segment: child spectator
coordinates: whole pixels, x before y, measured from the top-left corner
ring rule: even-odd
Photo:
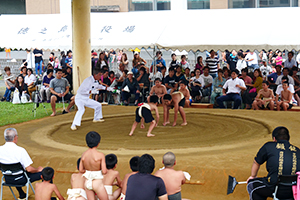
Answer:
[[[154,127],[158,126],[159,116],[157,105],[158,103],[158,97],[155,95],[150,97],[150,102],[148,103],[144,103],[136,109],[136,117],[135,121],[132,126],[132,128],[129,134],[129,136],[132,136],[134,131],[139,123],[141,122],[141,128],[145,128],[144,123],[151,123],[148,130],[147,137],[151,137],[156,135],[151,134],[152,131]],[[151,112],[151,111],[155,110],[156,114],[156,122],[154,119]],[[142,119],[142,123],[141,121]]]
[[[166,93],[167,95],[167,91],[165,86],[161,84],[161,80],[160,78],[156,78],[155,81],[155,85],[152,87],[148,97],[147,98],[147,102],[150,102],[150,98],[153,94],[154,95],[158,96],[159,100],[158,104],[163,102],[163,97]]]
[[[172,95],[168,94],[164,95],[163,100],[164,98],[163,110],[164,108],[164,121],[163,126],[165,126],[170,123],[169,120],[169,110],[174,108],[174,121],[172,126],[176,126],[177,119],[178,115],[178,110],[182,118],[183,122],[181,125],[183,126],[187,125],[186,116],[184,111],[183,108],[185,104],[185,99],[184,95],[180,92],[175,92],[171,94]]]
[[[190,72],[190,68],[185,68],[184,75],[186,81],[189,82],[189,81],[191,77]]]
[[[12,74],[11,73],[10,69],[8,66],[4,68],[4,70],[6,74],[4,76],[5,84],[6,88],[5,93],[2,99],[1,100],[1,101],[5,101],[5,99],[8,103],[10,101],[11,93],[11,92],[15,90],[14,83],[15,85],[15,76]]]
[[[120,200],[125,200],[127,185],[128,178],[132,175],[136,174],[137,172],[138,174],[138,162],[139,156],[136,156],[132,157],[129,163],[130,165],[131,170],[133,171],[125,175],[123,180],[122,183],[122,191],[121,195]]]
[[[267,108],[271,110],[274,110],[274,102],[275,98],[274,97],[273,90],[271,89],[269,89],[269,84],[267,81],[263,81],[262,86],[262,88],[258,93],[252,105],[253,109],[256,110]]]
[[[211,94],[211,89],[213,81],[213,75],[212,77],[209,73],[209,69],[210,71],[209,67],[204,67],[203,70],[203,74],[200,75],[200,76],[203,80],[204,81],[204,85],[202,85],[203,93],[203,97],[208,96],[212,95]],[[217,72],[216,74],[215,78],[217,76]]]
[[[191,89],[191,93],[193,101],[194,102],[200,102],[200,101],[202,97],[202,86],[205,85],[203,78],[199,75],[201,75],[201,73],[200,69],[196,69],[195,72],[196,75],[190,79]]]
[[[164,83],[167,89],[167,93],[169,94],[176,90],[177,90],[178,85],[177,85],[176,81],[174,68],[169,68],[169,75],[166,76],[164,80]]]
[[[35,188],[35,200],[47,200],[51,199],[52,200],[56,200],[56,198],[55,197],[51,197],[53,192],[54,192],[59,199],[60,200],[64,200],[63,196],[60,193],[56,185],[52,183],[54,176],[54,171],[51,167],[47,167],[42,170],[42,175],[41,175],[43,182],[39,183],[36,183]]]
[[[83,177],[83,173],[79,172],[77,173],[73,173],[71,176],[71,188],[73,189],[69,189],[67,190],[68,200],[87,200],[86,191],[84,190],[85,178]],[[77,161],[77,168],[79,171],[79,167],[81,159],[80,157]]]
[[[47,76],[44,76],[43,81],[43,85],[40,90],[40,94],[43,102],[45,101],[45,94],[46,96],[47,103],[50,103],[50,82],[53,78],[54,80],[53,71],[52,69],[48,69],[47,72]]]
[[[27,71],[27,75],[24,80],[24,83],[27,84],[28,90],[28,94],[29,94],[31,99],[32,99],[32,92],[35,91],[36,91],[35,82],[36,84],[36,78],[33,74],[33,70],[30,68],[28,68]],[[29,101],[32,102],[31,100]]]
[[[177,83],[181,80],[185,80],[185,78],[182,70],[182,66],[180,65],[176,68],[175,79],[176,83]]]
[[[184,95],[185,101],[185,106],[186,104],[189,108],[190,104],[190,92],[187,88],[187,82],[185,80],[181,80],[179,83],[179,92],[180,92]]]
[[[190,66],[188,62],[186,60],[186,55],[181,55],[181,59],[180,66],[181,66],[183,71],[185,71],[186,68],[190,68]]]
[[[169,200],[176,200],[180,199],[181,200],[181,185],[185,184],[186,179],[184,174],[183,171],[178,171],[174,170],[174,166],[176,165],[176,158],[173,152],[167,152],[163,157],[163,163],[165,167],[164,169],[160,170],[158,170],[155,174],[155,176],[162,178],[164,182],[167,191],[168,197]]]
[[[121,193],[121,186],[122,182],[118,171],[115,171],[115,169],[117,165],[117,156],[114,154],[109,154],[105,156],[106,165],[107,169],[107,173],[105,174],[103,179],[103,183],[108,195],[109,199],[110,200],[117,200],[119,197]],[[113,185],[115,185],[119,187],[118,189],[113,192]],[[116,179],[116,183],[115,181]]]
[[[288,81],[284,81],[282,85],[283,91],[281,91],[281,99],[276,103],[277,105],[277,111],[281,111],[280,110],[282,107],[284,111],[288,111],[287,110],[292,108],[293,104],[292,98],[293,94],[292,92],[288,90],[289,86],[289,85]]]
[[[86,142],[89,148],[88,150],[83,153],[81,159],[80,163],[79,170],[83,175],[86,179],[85,183],[87,198],[90,199],[95,199],[95,194],[96,192],[98,198],[102,200],[108,200],[108,196],[103,183],[103,174],[107,174],[107,171],[104,154],[101,152],[97,151],[97,147],[98,147],[100,143],[101,137],[97,132],[91,131],[86,136]]]
[[[248,91],[245,91],[242,96],[243,98],[243,100],[246,105],[246,109],[250,109],[252,103],[254,98],[255,98],[258,92],[258,91],[262,89],[262,84],[263,80],[262,75],[260,69],[255,69],[254,72],[255,81],[254,84],[245,84],[246,86],[251,87],[252,87],[252,89]]]

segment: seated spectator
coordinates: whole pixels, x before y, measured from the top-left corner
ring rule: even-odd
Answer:
[[[177,82],[176,84],[175,72],[174,68],[169,68],[169,75],[166,76],[164,82],[165,85],[167,89],[167,93],[169,94],[172,93],[172,92],[177,90],[178,84]]]
[[[247,64],[244,58],[244,54],[242,52],[238,52],[237,56],[238,56],[237,64],[236,65],[236,69],[240,70],[239,71],[239,75],[240,74],[242,73],[242,69],[243,69],[247,68]]]
[[[296,91],[299,87],[300,85],[300,83],[299,76],[297,75],[298,71],[298,68],[296,67],[292,67],[290,75],[293,79],[295,84],[294,86]]]
[[[15,76],[12,74],[11,73],[10,69],[8,66],[4,68],[4,70],[6,74],[4,76],[4,81],[6,88],[5,93],[2,99],[1,100],[2,102],[6,100],[8,102],[10,102],[11,94],[11,92],[15,90]]]
[[[180,65],[182,69],[182,72],[184,72],[186,68],[190,68],[190,66],[188,62],[186,60],[186,55],[181,55],[181,60]]]
[[[172,59],[169,64],[169,68],[173,67],[174,69],[178,67],[177,66],[181,65],[179,64],[181,63],[177,60],[176,55],[175,53],[172,53],[171,56]]]
[[[203,72],[204,64],[203,65],[203,60],[202,56],[198,56],[197,58],[197,62],[195,66],[195,70],[198,69],[200,70],[200,74],[204,73]]]
[[[264,80],[266,80],[267,76],[271,74],[272,70],[272,68],[271,67],[267,65],[267,61],[265,60],[262,61],[263,64],[260,68],[260,70],[262,74]]]
[[[200,101],[202,97],[202,86],[206,85],[205,84],[203,78],[199,75],[202,75],[199,73],[201,73],[200,69],[197,69],[195,70],[196,76],[191,78],[190,81],[191,89],[191,93],[193,102],[200,102]]]
[[[69,91],[71,92],[69,93],[72,93],[73,87],[73,82],[72,69],[69,67],[67,67],[66,69],[66,73],[63,69],[62,73],[63,71],[63,77],[67,79],[69,83],[70,87]]]
[[[116,90],[113,91],[109,93],[113,96],[114,102],[115,104],[120,105],[121,101],[120,103],[120,90],[118,90],[117,83],[118,85],[118,81],[113,71],[110,71],[109,73],[110,87]]]
[[[48,63],[47,68],[47,70],[43,73],[42,77],[42,81],[46,75],[47,77],[47,71],[49,69],[52,69],[53,70],[53,74],[56,73],[54,70],[54,68],[51,63]]]
[[[105,160],[106,164],[107,172],[103,177],[103,183],[109,198],[109,200],[117,200],[119,197],[121,193],[121,187],[122,181],[120,178],[120,173],[114,169],[117,167],[117,156],[114,154],[109,154],[105,156]],[[114,185],[118,187],[120,187],[114,191],[113,192],[113,187]]]
[[[189,81],[191,77],[190,72],[190,68],[186,68],[184,72],[184,76],[185,80],[189,83]]]
[[[16,80],[15,88],[19,91],[19,97],[21,100],[21,96],[24,95],[25,95],[28,101],[31,99],[28,93],[28,89],[26,84],[24,83],[24,79],[22,75],[19,75]]]
[[[249,50],[245,51],[247,52],[247,56],[246,54],[245,59],[248,64],[248,68],[252,69],[254,70],[259,68],[257,54],[254,52]]]
[[[164,82],[164,80],[167,75],[166,71],[167,71],[165,66],[163,66],[162,68],[161,66],[162,79],[161,78],[162,82],[163,84]]]
[[[35,198],[36,200],[43,199],[47,199],[56,200],[56,198],[52,197],[52,193],[54,192],[58,198],[60,200],[64,200],[63,196],[60,193],[57,187],[53,182],[54,174],[54,170],[50,167],[46,167],[42,170],[42,174],[41,177],[43,181],[39,183],[36,183],[35,187]]]
[[[275,94],[276,94],[275,101],[275,102],[279,102],[278,101],[281,97],[281,93],[283,90],[283,84],[282,86],[283,82],[289,81],[287,80],[289,79],[285,76],[283,77],[282,78],[282,84],[281,84],[277,86]],[[290,84],[288,86],[288,90],[293,94],[295,93],[294,86]],[[297,105],[297,103],[300,103],[295,100],[294,96],[292,96],[293,105]],[[297,95],[298,94],[294,95],[297,96]]]
[[[297,66],[297,62],[293,59],[294,53],[295,52],[292,51],[288,52],[288,58],[289,59],[285,60],[284,64],[284,68],[288,68],[290,69],[295,66],[296,68]],[[290,81],[289,83],[291,84]]]
[[[238,109],[238,108],[241,104],[242,99],[241,101],[240,93],[242,90],[246,90],[246,87],[244,81],[241,79],[237,78],[238,76],[239,71],[236,69],[231,72],[231,76],[232,78],[226,81],[223,87],[223,92],[222,90],[223,96],[221,96],[216,99],[219,106],[219,108],[225,108],[224,104],[222,103],[225,101],[234,101],[234,109]],[[226,89],[228,89],[227,92],[226,94]]]
[[[119,87],[121,87],[123,83],[126,78],[127,73],[124,73],[125,68],[126,67],[122,64],[119,65],[119,70],[117,71],[115,77],[116,75],[117,85]],[[128,70],[127,71],[128,73]]]
[[[134,54],[134,57],[132,61],[133,68],[134,68],[138,69],[141,64],[144,63],[145,66],[147,63],[145,59],[144,61],[144,59],[140,57],[139,52],[136,51]],[[126,67],[125,68],[126,70]]]
[[[262,85],[262,89],[258,92],[256,97],[254,101],[253,102],[252,106],[254,110],[264,109],[267,108],[271,110],[274,110],[274,99],[275,101],[273,90],[271,89],[269,89],[269,84],[267,81],[263,81]]]
[[[151,72],[149,76],[150,82],[154,82],[158,77],[161,81],[163,78],[163,76],[161,72],[160,73],[157,69],[155,70],[152,72]]]
[[[41,172],[43,169],[41,166],[37,168],[35,168],[31,166],[33,162],[25,149],[17,145],[19,139],[17,131],[15,128],[8,128],[4,130],[4,134],[5,144],[1,146],[0,147],[0,163],[7,164],[11,164],[20,163],[23,167],[27,174],[30,180],[30,182],[34,182],[41,179]],[[25,178],[22,174],[21,176],[17,177],[11,177],[9,176],[5,177],[5,182],[8,184],[23,184],[27,182]],[[26,195],[22,189],[22,187],[16,187],[17,190],[19,194],[19,199],[25,199]],[[18,76],[21,77],[22,79],[22,76]]]
[[[222,94],[223,87],[226,81],[226,80],[223,76],[223,70],[221,69],[218,70],[218,75],[213,81],[213,91],[211,95],[210,103],[213,104],[215,103],[215,99],[219,96],[223,95]]]
[[[110,80],[108,76],[109,76],[109,74],[108,70],[103,71],[102,69],[103,73],[100,80],[99,81],[100,85],[102,85],[106,87],[107,89],[110,85]],[[98,90],[100,91],[96,91],[99,93],[95,95],[95,101],[98,101],[99,100],[99,96],[100,94],[100,99],[102,99],[102,102],[107,102],[107,96],[109,92],[106,90]],[[103,68],[104,70],[104,67]]]
[[[282,75],[281,69],[281,65],[276,65],[275,68],[276,72],[272,73],[269,75],[267,77],[271,90],[272,88],[275,92],[277,86],[276,81],[279,76]]]
[[[223,67],[223,77],[227,80],[231,79],[231,72],[227,67]]]
[[[123,52],[121,57],[120,64],[124,65],[124,68],[128,70],[129,61],[127,57],[127,54]]]
[[[62,68],[60,64],[59,58],[57,56],[56,58],[55,56],[53,65],[54,69],[62,69]]]
[[[150,84],[149,75],[144,67],[142,67],[139,69],[139,73],[136,79],[137,79],[138,83],[142,85],[144,90],[148,90],[150,88]],[[142,88],[141,89],[142,91]]]
[[[63,74],[61,69],[57,69],[56,73],[56,77],[50,81],[50,90],[52,94],[51,97],[51,105],[53,113],[49,116],[55,116],[56,114],[56,110],[55,105],[56,107],[56,102],[64,100],[66,103],[66,101],[70,101],[70,102],[66,110],[63,111],[63,114],[70,112],[70,108],[75,104],[74,99],[75,101],[75,97],[71,94],[69,93],[69,89],[70,87],[68,82],[67,79],[63,78],[62,76]]]
[[[27,67],[25,66],[21,68],[20,75],[24,76],[23,77],[24,80],[27,75]]]
[[[185,101],[185,105],[187,105],[187,107],[190,107],[190,92],[187,87],[187,82],[184,80],[180,80],[179,83],[179,88],[178,92],[180,92],[184,95]]]
[[[140,157],[138,161],[139,171],[137,174],[132,175],[128,178],[126,194],[126,199],[131,200],[129,199],[136,200],[140,199],[147,200],[159,198],[157,199],[161,200],[167,200],[167,193],[164,182],[161,178],[151,175],[154,169],[155,165],[155,161],[152,156],[148,154],[145,154]]]
[[[96,64],[96,68],[98,68],[102,69],[104,65],[105,66],[109,66],[107,60],[105,58],[105,52],[101,52],[99,55],[99,58]]]
[[[152,87],[148,97],[147,98],[147,102],[150,102],[150,98],[153,94],[154,95],[158,96],[159,100],[159,103],[163,104],[163,96],[168,93],[167,92],[166,87],[163,85],[162,84],[161,79],[157,78],[155,80],[155,85]]]
[[[164,182],[167,191],[168,197],[168,199],[172,200],[175,199],[182,199],[181,194],[181,185],[185,184],[186,179],[184,174],[183,171],[178,171],[174,170],[174,166],[176,165],[176,158],[173,152],[166,152],[168,153],[164,154],[163,159],[164,169],[158,170],[155,174],[155,176],[160,177]]]
[[[28,90],[28,94],[30,95],[30,102],[32,102],[32,92],[35,91],[36,91],[35,82],[36,84],[36,78],[33,74],[33,70],[30,68],[28,68],[27,71],[27,75],[24,80],[24,82],[27,86]]]
[[[176,83],[177,83],[181,80],[185,80],[185,77],[183,73],[182,72],[182,68],[180,65],[176,68],[175,79]]]
[[[162,57],[162,53],[161,51],[157,51],[156,54],[156,58],[155,62],[157,69],[157,70],[161,72],[161,67],[165,66],[166,68],[166,64],[165,61]],[[150,68],[150,72],[151,72],[153,71],[154,61],[153,61]]]
[[[293,99],[293,94],[292,92],[288,90],[289,86],[289,85],[288,81],[286,81],[282,83],[282,86],[283,90],[281,92],[281,96],[280,100],[276,99],[277,101],[276,103],[277,107],[277,111],[280,111],[281,107],[284,111],[288,111],[287,110],[292,108],[293,104],[292,97]]]
[[[295,84],[293,79],[290,75],[289,77],[289,70],[290,72],[289,68],[285,67],[284,69],[283,67],[282,74],[283,75],[278,76],[275,83],[276,85],[280,85],[282,83],[282,79],[283,77],[287,77],[288,79],[289,84],[293,85],[294,86]]]
[[[220,67],[218,55],[217,56],[214,50],[211,50],[209,53],[209,54],[205,61],[206,62],[206,66],[209,67],[209,75],[213,76],[212,77],[212,79],[216,77],[217,75],[217,71]]]
[[[123,83],[121,88],[122,92],[121,94],[123,103],[126,105],[130,104],[129,103],[129,99],[132,93],[133,94],[135,95],[135,105],[139,104],[138,103],[138,101],[140,94],[140,88],[138,83],[136,79],[134,77],[133,79],[133,74],[132,72],[128,72],[127,75],[128,76]],[[126,91],[124,90],[126,86],[128,87],[129,91]]]
[[[195,77],[195,71],[192,71],[190,74],[191,79],[193,77]]]
[[[44,77],[42,83],[43,84],[40,90],[40,94],[43,102],[45,101],[45,94],[46,96],[47,103],[50,103],[50,82],[53,78],[54,80],[53,71],[52,69],[48,69],[47,72],[47,76]]]
[[[243,68],[245,69],[242,69],[242,72],[240,77],[239,78],[243,80],[245,83],[246,84],[252,84],[252,79],[249,75],[248,77],[248,72],[247,68]]]
[[[204,67],[203,70],[203,74],[200,75],[200,76],[203,80],[204,81],[204,85],[202,85],[202,89],[203,97],[208,96],[212,95],[211,94],[211,90],[213,81],[213,77],[209,74],[209,67]],[[216,75],[217,77],[217,74]]]
[[[254,98],[257,96],[258,90],[259,92],[262,88],[262,84],[263,80],[262,75],[260,69],[255,69],[254,72],[255,81],[254,84],[244,84],[247,86],[252,88],[248,91],[245,91],[242,96],[243,98],[243,100],[246,105],[245,109],[250,109]]]
[[[126,193],[127,187],[127,183],[128,179],[130,176],[135,174],[138,173],[138,162],[139,156],[135,156],[131,158],[129,163],[130,167],[130,169],[133,171],[125,175],[123,180],[122,183],[122,192],[120,198],[120,200],[125,200]]]
[[[83,173],[80,172],[80,171],[77,173],[73,173],[71,176],[71,189],[69,189],[67,190],[68,200],[75,200],[81,198],[81,200],[87,200],[87,198],[85,190],[84,191],[85,185],[85,178],[83,177]],[[77,161],[77,170],[79,170],[79,167],[81,159],[80,157]]]

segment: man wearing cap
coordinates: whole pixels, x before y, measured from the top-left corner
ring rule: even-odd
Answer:
[[[217,102],[219,106],[219,108],[225,108],[224,104],[222,103],[225,101],[234,101],[234,109],[238,109],[238,108],[241,104],[242,100],[240,94],[240,93],[242,90],[246,90],[246,88],[245,84],[243,80],[238,78],[239,71],[236,69],[232,71],[231,75],[231,79],[227,80],[224,85],[223,88],[223,96],[221,96],[217,98]],[[227,92],[226,94],[226,89],[228,89]]]
[[[245,51],[248,53],[245,58],[246,62],[247,60],[248,67],[253,69],[254,70],[258,68],[259,68],[258,61],[258,59],[256,53],[253,52],[249,50]]]
[[[75,103],[78,109],[74,118],[73,122],[71,126],[71,130],[77,130],[76,126],[80,126],[82,117],[85,111],[85,107],[87,107],[91,108],[95,110],[93,122],[103,122],[102,107],[102,105],[98,102],[94,100],[89,98],[89,97],[93,90],[103,90],[108,89],[104,86],[99,84],[99,80],[101,79],[102,74],[100,69],[96,68],[95,68],[93,72],[93,75],[85,79],[80,86],[77,91],[77,93],[75,97]]]
[[[299,148],[289,143],[290,136],[287,128],[281,126],[274,129],[272,133],[272,139],[273,141],[265,143],[260,149],[254,159],[251,171],[251,175],[246,182],[248,182],[247,189],[251,200],[265,200],[269,197],[273,197],[279,174],[280,175],[295,175],[296,172],[300,170],[300,152]],[[293,199],[293,195],[291,187],[285,187],[283,186],[279,188],[276,197],[279,199]],[[265,162],[268,173],[267,177],[257,178],[257,174],[261,165]]]
[[[262,73],[264,80],[265,80],[268,75],[271,74],[272,70],[272,68],[271,67],[267,65],[267,60],[264,59],[262,62],[263,64],[260,68],[261,73]]]
[[[127,75],[127,77],[123,83],[121,88],[122,92],[121,94],[123,103],[126,105],[130,104],[129,103],[129,99],[132,93],[133,94],[135,95],[135,105],[139,104],[138,103],[138,101],[140,94],[140,88],[138,83],[136,79],[134,78],[133,77],[133,72],[128,72]]]

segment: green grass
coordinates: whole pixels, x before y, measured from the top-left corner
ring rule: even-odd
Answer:
[[[37,108],[36,113],[36,117],[34,117],[34,113],[33,111],[34,105],[33,103],[21,104],[13,104],[9,102],[0,102],[0,111],[1,109],[0,116],[0,126],[2,126],[10,124],[14,124],[28,121],[41,118],[48,116],[52,113],[52,111],[50,103],[44,103],[45,106],[48,113],[47,115],[42,104]],[[62,103],[59,103],[55,105],[57,110],[64,107]],[[59,114],[62,111],[58,111]]]

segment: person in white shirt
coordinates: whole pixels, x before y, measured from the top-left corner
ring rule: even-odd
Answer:
[[[30,96],[30,101],[28,102],[32,102],[32,92],[35,91],[36,91],[35,82],[36,84],[36,78],[33,74],[33,70],[30,68],[28,68],[27,71],[27,75],[25,76],[24,83],[27,84],[28,90],[28,92]]]
[[[289,84],[293,85],[293,86],[295,85],[294,80],[291,76],[287,75],[289,74],[289,68],[285,68],[287,67],[283,68],[282,73],[282,75],[278,76],[276,80],[275,84],[278,85],[282,84],[282,81],[283,77],[287,77],[288,79]]]
[[[41,172],[43,169],[41,166],[37,168],[32,167],[31,164],[33,163],[30,157],[25,149],[19,146],[17,146],[18,138],[18,134],[16,129],[14,128],[7,128],[4,132],[4,138],[6,142],[4,145],[0,146],[0,163],[5,164],[13,164],[20,163],[26,171],[29,178],[30,178],[30,182],[33,182],[41,179]],[[21,173],[20,177],[15,177],[6,176],[5,178],[5,182],[9,184],[23,184],[27,182],[27,180],[23,176]],[[26,192],[25,194],[21,187],[16,187],[19,193],[19,199],[24,199],[26,196]]]
[[[238,73],[240,72],[236,69],[231,72],[231,79],[227,80],[223,87],[223,96],[221,96],[217,98],[217,102],[219,106],[219,108],[225,108],[224,104],[222,103],[225,101],[234,101],[234,109],[238,109],[238,108],[241,104],[242,100],[240,94],[240,93],[242,90],[246,90],[246,88],[245,84],[243,80],[238,78]],[[226,94],[226,89],[228,89],[228,90]]]
[[[258,59],[256,53],[255,53],[251,51],[247,51],[248,53],[245,58],[246,62],[247,60],[248,66],[248,67],[253,69],[254,70],[258,68],[259,68],[258,61]]]
[[[296,61],[298,65],[298,69],[300,66],[300,52],[299,52],[296,58]]]
[[[263,64],[260,68],[260,70],[262,74],[264,80],[266,80],[266,78],[270,73],[271,75],[272,69],[271,67],[267,65],[267,60],[263,60],[262,62]]]
[[[238,59],[237,63],[236,68],[237,69],[239,70],[239,74],[241,74],[242,69],[247,68],[247,64],[244,58],[244,56],[242,52],[238,52],[237,56],[238,54]]]
[[[294,52],[290,51],[288,54],[288,59],[284,61],[284,67],[286,67],[290,69],[295,66],[296,67],[297,67],[297,63],[296,62],[293,58],[294,54]]]
[[[204,67],[203,70],[203,74],[200,75],[200,76],[203,80],[204,81],[204,85],[202,85],[202,89],[203,97],[208,96],[212,95],[211,94],[212,86],[213,82],[213,78],[209,73],[210,70],[209,67]]]
[[[85,111],[85,107],[87,107],[91,108],[95,110],[93,122],[103,122],[102,107],[101,103],[89,98],[89,97],[93,90],[103,90],[108,89],[104,86],[99,84],[99,80],[100,80],[102,75],[101,70],[97,68],[93,70],[93,75],[85,79],[80,86],[77,91],[77,93],[75,97],[75,103],[78,109],[74,118],[73,122],[71,126],[71,130],[77,130],[76,126],[80,126],[82,117]]]

